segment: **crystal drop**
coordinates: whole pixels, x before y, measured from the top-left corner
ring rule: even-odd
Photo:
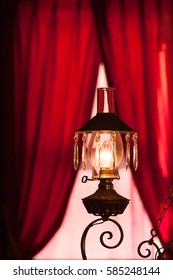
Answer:
[[[77,170],[79,166],[79,156],[78,141],[78,133],[75,133],[74,140],[75,141],[74,146],[74,158],[73,159],[74,169]]]
[[[125,137],[126,141],[126,170],[127,170],[130,164],[130,133],[127,133]]]
[[[137,139],[138,137],[136,132],[133,136],[134,145],[133,146],[133,166],[134,170],[137,170],[138,166],[138,148]]]
[[[86,168],[86,134],[84,131],[82,139],[83,143],[82,148],[82,164],[84,171]]]

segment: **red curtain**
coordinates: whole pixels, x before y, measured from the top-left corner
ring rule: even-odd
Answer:
[[[173,148],[173,132],[172,128],[173,112],[173,81],[172,77],[173,69],[173,2],[170,0],[165,1],[135,0],[131,1],[109,0],[100,2],[101,9],[98,9],[97,1],[92,1],[98,28],[101,47],[109,85],[115,87],[117,91],[117,111],[119,116],[127,123],[138,132],[139,138],[139,167],[138,171],[133,173],[139,192],[153,224],[154,225],[162,209],[162,203],[165,197],[169,192],[173,179],[173,166],[172,162]],[[163,244],[173,238],[173,207],[167,211],[160,228]],[[173,249],[170,253],[171,258],[173,258]]]
[[[1,258],[18,258],[25,259],[32,258],[50,239],[61,224],[75,177],[75,173],[73,169],[73,142],[74,131],[89,119],[91,111],[100,61],[100,56],[97,41],[97,36],[92,12],[89,1],[74,1],[25,1],[7,2],[4,7],[3,28],[4,39],[3,60],[4,72],[3,93],[1,105],[3,130],[2,147],[3,184],[2,193],[2,203],[3,214],[1,218],[5,221],[5,227],[3,233],[3,237],[8,235]]]
[[[100,59],[100,49],[105,66],[109,85],[115,87],[117,91],[117,114],[139,133],[139,169],[134,175],[139,192],[153,224],[156,220],[161,209],[161,204],[172,183],[173,172],[171,162],[173,151],[173,132],[171,128],[173,99],[172,91],[173,87],[172,75],[173,69],[173,35],[172,0],[136,0],[130,1],[126,0],[88,1],[72,0],[68,1],[58,0],[35,0],[4,1],[1,11],[2,30],[1,57],[1,86],[2,90],[0,106],[2,135],[0,139],[1,165],[1,210],[1,258],[32,258],[47,242],[59,227],[63,217],[74,180],[75,175],[72,164],[73,160],[73,137],[74,131],[89,119]],[[171,208],[165,216],[161,229],[161,235],[162,241],[167,242],[171,237],[173,225],[172,218],[173,211]]]

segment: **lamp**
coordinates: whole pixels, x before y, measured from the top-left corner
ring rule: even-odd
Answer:
[[[86,169],[87,161],[87,154],[88,156],[88,160],[91,166],[92,172],[92,178],[88,180],[88,177],[84,176],[81,182],[86,182],[90,180],[99,180],[98,188],[95,193],[83,199],[84,205],[88,212],[97,216],[101,216],[101,220],[105,221],[109,219],[110,216],[115,216],[123,213],[130,200],[118,194],[114,189],[112,181],[115,179],[120,179],[119,168],[122,162],[125,153],[126,167],[127,170],[130,165],[130,142],[133,141],[133,166],[136,171],[138,166],[137,133],[126,124],[119,118],[117,116],[115,112],[115,89],[111,87],[105,88],[97,88],[97,114],[79,129],[75,132],[74,141],[74,167],[76,171],[79,166],[79,135],[82,134],[82,165],[84,170]],[[124,143],[126,147],[126,151],[124,153]],[[85,233],[87,232],[91,225],[90,225]],[[125,139],[122,139],[123,135]]]
[[[122,137],[123,133],[125,135],[126,147],[126,170],[130,164],[130,137],[132,134],[133,146],[133,166],[136,171],[138,164],[137,139],[137,133],[121,120],[117,116],[115,113],[115,88],[97,88],[97,114],[79,129],[75,132],[74,141],[75,139],[74,150],[74,167],[76,171],[79,166],[79,150],[78,146],[79,134],[82,134],[82,166],[85,171],[87,161],[86,156],[88,151],[89,162],[92,169],[92,180],[99,180],[98,190],[92,195],[83,199],[83,202],[88,212],[93,214],[102,216],[106,219],[110,216],[123,213],[129,202],[129,200],[119,195],[114,189],[112,182],[115,179],[120,179],[119,173],[118,169],[123,159],[124,151],[124,147]],[[87,146],[87,136],[89,137]]]

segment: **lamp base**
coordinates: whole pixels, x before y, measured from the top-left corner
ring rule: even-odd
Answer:
[[[111,216],[115,216],[119,214],[122,214],[129,203],[130,200],[120,195],[115,191],[113,187],[112,180],[110,179],[101,179],[100,182],[99,187],[97,191],[91,195],[83,199],[82,198],[85,208],[87,209],[88,213],[90,213],[97,216],[101,216],[104,220],[106,220]]]

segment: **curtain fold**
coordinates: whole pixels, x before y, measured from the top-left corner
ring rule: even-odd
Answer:
[[[173,116],[172,103],[173,105],[173,84],[172,79],[173,57],[173,32],[172,28],[173,18],[172,14],[173,8],[172,0],[160,1],[139,0],[129,1],[110,0],[103,1],[98,5],[96,1],[92,1],[94,11],[97,24],[100,43],[109,85],[115,87],[117,92],[117,110],[118,114],[121,118],[138,132],[139,138],[139,168],[137,172],[132,172],[141,197],[151,220],[154,226],[162,209],[162,203],[164,199],[169,192],[173,179],[172,150],[173,132],[171,127]],[[172,238],[173,220],[172,222],[173,208],[172,206],[166,214],[160,228],[161,234],[161,239],[164,244]],[[170,250],[170,257],[173,258],[173,250]],[[103,7],[99,11],[99,5]]]
[[[4,190],[6,196],[4,217],[6,223],[7,219],[9,226],[4,229],[11,234],[12,242],[16,246],[14,251],[8,241],[5,250],[7,258],[18,258],[25,259],[32,258],[49,240],[61,224],[75,177],[75,173],[73,169],[73,141],[74,131],[89,119],[94,95],[100,61],[100,57],[94,20],[89,1],[68,1],[68,4],[63,1],[16,1],[15,6],[10,0],[7,12],[13,11],[13,16],[8,25],[8,37],[11,43],[4,61],[10,56],[10,61],[6,67],[12,72],[7,76],[3,83],[3,103],[2,107],[3,115],[3,147],[4,185]],[[10,80],[11,87],[7,86]]]

